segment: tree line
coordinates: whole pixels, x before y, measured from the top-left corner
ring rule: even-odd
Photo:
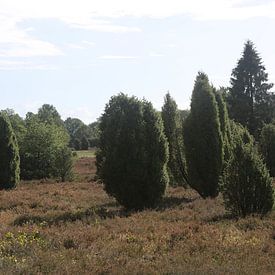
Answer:
[[[243,53],[232,73],[231,86],[227,88],[223,87],[217,89],[210,84],[208,77],[205,73],[199,72],[196,78],[191,100],[191,107],[189,112],[179,111],[175,101],[169,93],[165,96],[162,112],[158,113],[149,102],[122,94],[112,97],[107,105],[100,121],[99,128],[101,132],[97,155],[97,174],[102,181],[108,194],[115,197],[119,203],[130,209],[140,209],[156,206],[163,196],[167,185],[177,185],[194,188],[203,198],[215,198],[222,192],[226,208],[235,216],[244,216],[254,213],[265,214],[273,208],[274,202],[274,194],[271,176],[274,176],[275,158],[275,96],[270,90],[274,85],[268,82],[268,77],[260,57],[251,41],[246,41]]]
[[[272,209],[274,202],[272,182],[271,176],[275,176],[275,95],[270,91],[274,85],[268,82],[268,77],[259,55],[251,41],[246,41],[241,58],[232,72],[230,86],[217,89],[210,84],[208,77],[205,73],[199,72],[196,78],[192,94],[190,110],[179,110],[175,101],[169,93],[165,96],[161,112],[156,111],[150,102],[121,94],[112,97],[106,106],[103,114],[97,122],[87,125],[75,118],[69,118],[63,122],[55,107],[45,104],[39,109],[37,114],[28,113],[24,120],[10,110],[2,111],[0,117],[0,188],[12,188],[18,184],[20,172],[23,179],[31,179],[55,177],[63,181],[72,177],[72,149],[87,149],[91,146],[98,147],[96,158],[97,172],[99,178],[104,184],[106,192],[128,209],[140,209],[156,206],[163,196],[168,185],[194,189],[204,198],[213,198],[222,193],[226,207],[235,215],[244,216],[253,213],[265,214]]]
[[[10,164],[7,164],[15,158],[16,166],[20,169],[13,169],[20,172],[21,179],[26,180],[50,178],[56,178],[61,181],[70,180],[73,176],[72,170],[73,160],[73,154],[72,150],[86,150],[97,145],[98,139],[98,121],[88,125],[84,124],[80,119],[74,118],[67,118],[64,122],[54,106],[45,103],[36,114],[30,112],[26,114],[25,120],[12,110],[8,109],[1,111],[0,115],[2,128],[1,131],[1,139],[0,156],[1,164],[4,168]],[[16,157],[5,152],[15,149]],[[16,186],[18,180],[11,180],[9,185]],[[14,178],[19,179],[19,175]],[[5,184],[1,185],[4,189]],[[2,182],[8,182],[6,179]],[[6,171],[3,167],[2,171]]]

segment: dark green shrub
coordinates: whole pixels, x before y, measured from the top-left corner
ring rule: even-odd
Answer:
[[[169,151],[168,171],[170,184],[175,186],[180,185],[186,185],[188,182],[186,169],[186,165],[184,153],[184,147],[182,135],[182,122],[179,111],[176,104],[175,100],[171,97],[169,93],[167,93],[164,99],[164,103],[161,114],[162,116],[164,127],[164,131],[168,141]]]
[[[275,177],[275,124],[266,124],[263,128],[261,132],[260,141],[260,150],[264,158],[266,164],[270,172],[271,176]]]
[[[222,169],[223,161],[223,147],[222,134],[220,128],[219,115],[217,103],[214,95],[213,90],[209,84],[208,78],[204,73],[199,73],[196,79],[191,101],[191,111],[184,124],[184,139],[188,174],[190,186],[196,190],[203,198],[210,197],[217,197],[219,190],[219,181]]]
[[[161,118],[153,108],[151,104],[145,101],[140,101],[134,97],[129,97],[123,94],[112,97],[106,106],[104,114],[102,115],[99,127],[101,132],[99,148],[97,155],[97,172],[99,177],[104,183],[106,192],[116,198],[118,202],[127,208],[132,209],[141,209],[154,206],[163,196],[168,182],[168,178],[166,169],[168,158],[168,148],[166,139],[163,130],[163,126]]]
[[[272,182],[269,173],[258,152],[253,141],[253,138],[249,135],[248,131],[239,125],[235,124],[232,134],[233,144],[231,157],[228,162],[227,167],[224,173],[223,187],[222,189],[226,208],[234,215],[244,217],[247,215],[255,213],[261,214],[265,214],[272,209],[274,201],[273,195]]]
[[[17,141],[10,122],[7,116],[1,113],[0,114],[0,189],[8,189],[16,187],[19,182],[20,178],[20,164],[19,151]]]
[[[218,106],[219,116],[221,134],[222,134],[223,145],[224,159],[223,168],[224,168],[231,155],[231,150],[230,137],[231,133],[230,124],[230,120],[228,114],[228,112],[222,89],[217,91],[214,89],[215,98]]]

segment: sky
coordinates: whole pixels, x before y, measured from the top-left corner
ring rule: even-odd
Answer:
[[[208,74],[210,80],[216,87],[229,85],[231,73],[242,53],[244,43],[248,39],[253,41],[269,74],[269,80],[275,83],[275,0],[149,0],[0,0],[0,109],[12,108],[23,117],[29,111],[36,112],[39,107],[45,103],[54,105],[64,119],[68,117],[78,117],[86,123],[94,122],[103,112],[105,105],[112,96],[121,92],[150,100],[157,109],[161,109],[164,96],[168,90],[181,109],[189,108],[194,80],[199,70]]]

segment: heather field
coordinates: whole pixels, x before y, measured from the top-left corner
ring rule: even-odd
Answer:
[[[263,218],[255,216],[237,220],[227,215],[222,204],[222,198],[202,200],[194,191],[181,188],[170,188],[159,208],[140,212],[127,212],[106,195],[101,184],[95,182],[95,158],[79,158],[75,164],[76,179],[72,182],[60,183],[48,181],[22,182],[16,190],[0,192],[0,274],[7,274],[275,274],[275,211]]]

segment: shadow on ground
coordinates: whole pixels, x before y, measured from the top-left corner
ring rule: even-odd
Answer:
[[[104,219],[118,217],[127,217],[132,213],[125,210],[121,209],[110,210],[105,207],[97,207],[95,208],[89,208],[85,210],[74,212],[65,212],[60,214],[46,215],[29,215],[27,214],[18,216],[14,221],[12,225],[19,226],[30,224],[34,224],[48,226],[61,224],[62,223],[79,221],[80,220],[90,222],[94,222],[100,219]]]
[[[191,203],[197,199],[199,198],[194,198],[178,197],[168,196],[170,197],[165,197],[161,202],[156,208],[157,211],[163,211],[167,209],[174,208],[179,206],[183,206],[187,204]]]

